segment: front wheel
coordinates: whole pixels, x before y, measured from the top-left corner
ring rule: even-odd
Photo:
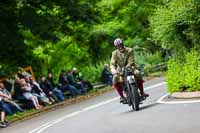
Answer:
[[[139,95],[136,84],[130,84],[130,88],[131,92],[130,90],[131,94],[131,99],[132,109],[136,111],[140,110],[139,109],[139,105],[140,101]]]

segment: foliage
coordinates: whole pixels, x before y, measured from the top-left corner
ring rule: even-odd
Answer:
[[[84,76],[84,78],[94,83],[98,81],[99,83],[101,80],[101,75],[103,68],[103,67],[106,62],[102,62],[104,61],[100,62],[100,63],[95,66],[97,67],[95,67],[91,65],[88,66],[83,68],[82,71],[81,71]]]
[[[158,64],[162,62],[161,55],[161,53],[159,52],[157,52],[153,54],[152,53],[143,51],[144,52],[136,53],[135,55],[135,59],[137,64],[152,65],[150,66]]]
[[[185,91],[194,91],[200,89],[199,82],[199,63],[200,63],[198,51],[200,47],[199,43],[200,43],[200,16],[200,4],[198,0],[171,0],[162,5],[163,6],[158,6],[154,13],[150,18],[150,22],[152,35],[153,40],[159,45],[165,48],[169,48],[173,49],[174,55],[175,57],[168,62],[167,82],[168,86],[170,92]]]
[[[138,68],[139,66],[144,75],[149,75],[151,68],[156,65],[162,62],[161,53],[159,52],[157,52],[153,54],[149,52],[143,51],[138,53],[136,52],[135,56],[136,64],[139,65]]]
[[[155,45],[153,41],[149,40],[150,36],[149,27],[149,22],[148,18],[157,5],[162,5],[164,0],[146,0],[142,1],[138,0],[92,0],[94,1],[86,0],[72,0],[68,1],[58,0],[47,0],[49,1],[37,0],[32,1],[28,0],[8,0],[0,3],[0,14],[1,18],[0,27],[1,31],[0,36],[0,44],[1,48],[0,55],[0,62],[1,68],[0,75],[8,75],[9,73],[16,72],[14,68],[32,66],[37,76],[43,75],[50,70],[57,74],[59,73],[61,69],[68,69],[74,66],[84,70],[89,68],[86,66],[96,67],[101,62],[109,58],[113,49],[113,41],[116,37],[120,37],[124,39],[127,46],[133,47],[137,45],[146,48],[153,53],[159,49],[159,47]],[[96,68],[92,68],[95,74]]]
[[[195,91],[200,90],[200,53],[195,50],[191,50],[190,52],[186,52],[180,57],[181,56],[173,57],[175,58],[169,60],[168,64],[167,79],[167,83],[169,92],[173,92],[186,91]]]
[[[162,47],[169,48],[173,48],[179,50],[179,48],[183,47],[187,49],[189,49],[195,47],[199,47],[200,39],[200,29],[199,31],[200,25],[200,6],[199,1],[195,0],[172,0],[166,4],[162,6],[160,6],[155,10],[154,15],[150,17],[151,26],[152,34],[153,39],[158,43],[156,44],[162,45]]]

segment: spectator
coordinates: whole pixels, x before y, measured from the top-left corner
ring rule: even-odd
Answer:
[[[52,102],[57,102],[58,100],[56,96],[51,89],[51,87],[50,89],[47,85],[46,77],[44,76],[43,75],[39,84],[42,89],[47,96],[50,100]]]
[[[14,91],[13,98],[19,100],[24,99],[23,92],[20,85],[20,77],[19,79],[18,75],[15,75],[14,89]]]
[[[0,124],[0,128],[4,128],[8,126],[10,124],[6,121],[5,116],[5,111],[3,107],[1,96],[4,96],[2,95],[1,94],[0,92],[0,121],[1,119]]]
[[[67,78],[70,84],[74,86],[80,90],[82,94],[83,92],[84,94],[87,90],[87,89],[83,84],[82,82],[78,81],[79,82],[75,81],[75,79],[72,73],[74,71],[70,70],[67,72]]]
[[[33,102],[31,100],[27,100],[23,95],[23,91],[21,87],[21,79],[19,78],[23,78],[25,77],[20,74],[18,74],[16,75],[15,76],[14,87],[13,85],[14,90],[13,95],[12,94],[13,99],[17,100],[21,105],[22,109],[23,108],[29,109],[34,107]]]
[[[25,75],[24,78],[27,84],[30,85],[31,89],[31,91],[32,95],[36,96],[39,102],[40,103],[44,105],[49,103],[49,101],[45,95],[43,91],[40,87],[38,83],[30,76],[32,75]],[[32,82],[31,80],[32,78]]]
[[[35,96],[44,104],[52,104],[49,100],[44,92],[38,83],[31,77],[29,78],[30,80],[30,84],[32,88],[32,92],[34,96]]]
[[[49,90],[52,90],[55,94],[57,97],[59,101],[64,101],[64,99],[65,99],[63,94],[61,90],[58,89],[57,84],[56,86],[53,80],[53,76],[51,72],[49,72],[47,76],[46,80],[47,88],[48,86]]]
[[[83,75],[77,70],[78,69],[74,67],[72,70],[72,73],[74,77],[77,82],[82,82],[83,84],[87,89],[88,90],[93,88],[92,83],[91,85],[90,81],[84,79]]]
[[[71,96],[75,96],[81,93],[80,92],[75,86],[74,86],[70,84],[67,78],[67,76],[64,70],[62,70],[59,77],[59,82],[60,86],[63,91],[68,91],[73,95]]]
[[[12,96],[11,96],[10,92],[8,92],[6,88],[5,88],[3,83],[1,81],[0,84],[0,92],[2,96],[2,103],[4,107],[4,108],[9,115],[12,115],[13,113],[12,109],[16,112],[23,112],[23,111],[19,105],[12,100]]]
[[[108,85],[112,86],[112,75],[110,71],[109,70],[109,65],[108,64],[104,64],[104,68],[103,68],[101,76],[102,82]]]
[[[31,87],[29,83],[25,83],[27,82],[23,79],[20,80],[21,88],[23,91],[23,95],[27,100],[31,100],[32,101],[34,106],[37,110],[42,108],[42,107],[39,103],[38,98],[31,93],[32,88]]]

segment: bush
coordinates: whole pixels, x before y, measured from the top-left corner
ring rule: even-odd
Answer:
[[[153,54],[149,52],[145,52],[139,53],[136,52],[135,54],[135,58],[136,64],[141,65],[139,66],[144,66],[143,70],[145,75],[148,75],[152,66],[159,64],[162,62],[161,53],[159,52],[157,52]]]
[[[158,6],[154,13],[150,18],[150,23],[152,34],[153,40],[159,44],[157,45],[161,45],[165,48],[177,48],[179,51],[179,47],[183,47],[190,48],[197,46],[199,47],[200,39],[199,25],[200,23],[199,18],[200,14],[200,5],[198,0],[171,0],[166,3],[166,4],[162,6]]]
[[[190,91],[188,92],[195,91],[199,91],[200,89],[200,54],[194,49],[189,52],[187,52],[181,56],[177,56],[172,59],[169,60],[168,63],[167,79],[168,91],[172,93],[173,92]]]
[[[101,73],[103,69],[104,63],[105,62],[101,62],[95,66],[91,65],[85,67],[81,69],[81,72],[84,76],[84,78],[92,82],[92,83],[101,82]]]
[[[135,60],[137,64],[145,64],[154,65],[158,64],[162,62],[161,53],[159,52],[153,54],[149,52],[144,52],[140,53],[136,52],[135,55]]]

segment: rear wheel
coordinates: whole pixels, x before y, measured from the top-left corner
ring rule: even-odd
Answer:
[[[131,99],[132,109],[136,111],[140,110],[139,109],[139,102],[140,104],[139,94],[137,88],[135,84],[130,84]]]

